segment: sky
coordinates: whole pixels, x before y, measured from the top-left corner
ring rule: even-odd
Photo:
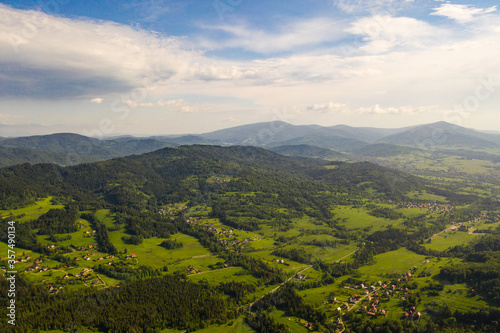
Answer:
[[[365,126],[390,128],[442,121],[480,130],[500,130],[500,1],[384,0],[153,0],[141,1],[89,0],[83,1],[65,0],[9,1],[0,0],[0,137],[70,132],[97,137],[131,134],[137,136],[200,133],[246,124],[279,120],[298,125],[304,124]]]

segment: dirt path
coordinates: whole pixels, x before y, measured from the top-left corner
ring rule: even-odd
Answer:
[[[189,259],[186,260],[196,259],[208,257],[214,256],[214,254],[204,254],[206,255],[194,256]]]
[[[273,293],[277,290],[296,276],[312,268],[312,265],[308,265],[307,267],[301,270],[293,275],[284,282],[279,285],[262,296],[258,299],[251,303],[250,302],[249,308],[250,313],[251,311],[251,307],[257,302],[263,298],[267,295],[271,293]],[[350,256],[359,250],[357,249],[337,260],[336,262],[339,262],[344,259]]]
[[[312,268],[312,265],[309,265],[309,266],[300,271],[293,275],[285,281],[276,287],[259,298],[253,302],[249,304],[249,310],[251,313],[251,307],[257,302],[266,296],[271,293],[273,293],[296,276],[302,273],[311,268]]]
[[[350,256],[359,250],[360,249],[357,249],[355,250],[341,258],[336,261],[335,262],[337,263],[346,258]]]
[[[104,280],[101,278],[99,274],[97,276],[99,280],[103,283],[105,288],[107,288],[108,287]]]
[[[223,270],[227,270],[229,269],[238,268],[235,266],[232,266],[228,267],[220,269],[205,271],[192,274],[187,275],[190,276],[202,274],[221,271]]]
[[[434,238],[442,233],[451,231],[457,229],[463,224],[461,223],[460,223],[451,226],[435,234],[426,240],[430,240]]]

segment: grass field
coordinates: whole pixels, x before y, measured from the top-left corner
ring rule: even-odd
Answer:
[[[183,234],[176,234],[171,236],[171,239],[175,239],[179,242],[183,244],[182,248],[169,250],[157,245],[164,240],[155,237],[144,239],[142,243],[138,245],[125,244],[121,238],[126,235],[122,230],[109,232],[109,237],[111,241],[115,246],[119,252],[127,251],[128,254],[135,254],[138,265],[146,265],[155,268],[160,268],[166,265],[171,265],[178,262],[196,257],[211,255],[209,251],[202,246],[196,238]]]
[[[430,249],[437,250],[445,250],[451,247],[468,243],[477,237],[477,235],[462,231],[452,231],[450,232],[442,233],[432,238],[430,243],[424,244],[424,246]]]
[[[416,266],[421,266],[426,259],[426,256],[419,255],[404,248],[401,249],[384,253],[376,256],[373,263],[359,268],[358,270],[361,275],[373,278],[382,279],[384,278],[386,274],[404,274],[408,270]]]
[[[71,236],[71,239],[66,240],[57,242],[57,246],[69,246],[72,244],[76,246],[87,246],[91,244],[95,244],[95,241],[92,235],[92,229],[88,221],[78,217],[77,222],[80,226],[84,226],[83,228],[79,228],[79,230],[73,233],[61,234],[56,234],[55,236],[63,237],[67,236]],[[51,245],[55,243],[49,240],[49,235],[38,235],[37,238],[40,243],[46,245]],[[89,234],[85,233],[89,230]]]
[[[390,225],[395,226],[401,223],[401,219],[394,220],[390,220],[373,216],[369,214],[367,210],[363,208],[354,208],[351,206],[340,206],[331,211],[334,213],[336,218],[346,219],[346,222],[341,223],[341,225],[345,225],[345,227],[351,230],[356,229],[361,229],[370,228],[370,231],[375,231],[384,229],[386,226]]]
[[[410,269],[414,272],[411,281],[416,283],[417,289],[411,292],[417,291],[431,282],[439,281],[438,275],[442,267],[458,263],[460,259],[449,259],[443,260],[421,256],[403,248],[396,251],[387,252],[376,256],[373,264],[360,267],[355,274],[339,278],[336,283],[316,288],[306,289],[298,292],[306,302],[323,309],[335,315],[338,313],[335,309],[343,304],[355,293],[362,294],[362,290],[352,290],[343,288],[341,282],[351,277],[374,286],[378,280],[387,283],[396,276],[402,276]],[[429,296],[428,292],[420,292],[421,300],[416,311],[424,311],[429,302],[444,302],[453,310],[479,309],[488,305],[480,296],[469,296],[466,284],[455,284],[449,281],[441,281],[445,286],[443,291],[439,292],[438,296]],[[381,299],[379,308],[388,311],[386,318],[398,320],[403,314],[399,299],[399,293],[393,297]],[[332,305],[327,302],[333,294],[338,301]],[[362,306],[368,304],[366,299],[355,306]]]
[[[428,201],[437,202],[445,202],[449,201],[445,197],[429,193],[425,190],[421,190],[423,191],[414,191],[406,193],[406,197],[407,196],[412,199],[424,200]]]
[[[114,226],[114,218],[115,214],[110,212],[110,210],[108,209],[103,209],[96,211],[95,216],[97,218],[103,223],[105,224],[107,228],[115,227]]]
[[[295,317],[287,316],[286,313],[280,310],[275,310],[270,313],[271,318],[272,318],[278,323],[283,324],[289,329],[291,333],[304,333],[309,332],[309,329],[308,329],[304,326],[305,320],[302,320]]]
[[[51,203],[52,197],[48,197],[46,198],[35,202],[35,204],[27,207],[18,209],[10,210],[0,210],[0,216],[3,220],[9,217],[9,216],[13,216],[12,219],[17,222],[21,222],[28,221],[36,219],[41,215],[48,212],[50,209],[63,208],[63,205],[55,205]],[[17,217],[21,215],[23,217]]]

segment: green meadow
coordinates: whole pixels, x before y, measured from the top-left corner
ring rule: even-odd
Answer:
[[[368,228],[372,231],[382,230],[389,225],[393,226],[397,225],[401,223],[401,219],[394,220],[390,220],[373,216],[369,214],[367,210],[362,207],[358,208],[355,208],[351,206],[340,206],[331,211],[335,214],[336,219],[337,218],[345,219],[346,221],[340,224],[351,230],[363,229]]]
[[[17,222],[21,222],[33,220],[37,219],[41,215],[48,212],[51,209],[63,208],[63,205],[55,204],[52,203],[52,197],[48,197],[35,202],[36,203],[32,205],[24,208],[15,209],[11,210],[0,210],[0,217],[3,219],[11,219]]]
[[[465,231],[453,231],[449,232],[443,232],[438,235],[431,238],[430,242],[423,245],[429,249],[438,250],[445,250],[452,247],[459,245],[465,244],[475,239],[478,235],[474,234],[470,234]]]

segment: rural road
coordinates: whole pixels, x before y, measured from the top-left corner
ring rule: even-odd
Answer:
[[[308,265],[307,267],[296,273],[289,278],[284,282],[279,285],[253,302],[249,304],[249,310],[251,313],[251,307],[257,302],[267,295],[276,291],[277,290],[296,276],[312,268],[312,265]],[[344,256],[336,261],[334,262],[339,262],[344,259],[350,256],[359,250],[357,249]]]
[[[460,224],[456,224],[449,227],[435,234],[426,240],[428,240],[432,239],[442,233],[454,230],[461,226],[462,224],[461,222]]]
[[[257,302],[267,295],[274,292],[284,285],[284,284],[288,282],[293,278],[299,274],[301,274],[305,271],[313,267],[310,264],[309,266],[305,268],[293,275],[285,281],[267,293],[262,296],[258,299],[253,302],[249,305],[249,310],[251,313],[251,307]]]

